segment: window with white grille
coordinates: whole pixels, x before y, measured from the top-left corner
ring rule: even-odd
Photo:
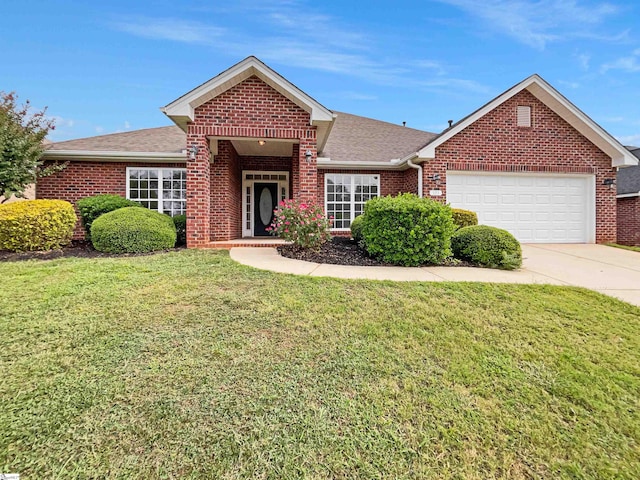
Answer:
[[[359,175],[337,174],[325,174],[325,211],[328,216],[333,216],[333,229],[346,229],[350,228],[351,222],[355,217],[363,213],[365,201],[380,196],[380,179],[379,175]]]
[[[531,127],[531,106],[517,106],[517,127]]]
[[[127,198],[138,202],[147,208],[173,216],[186,213],[186,169],[180,168],[148,168],[128,167],[127,172]]]

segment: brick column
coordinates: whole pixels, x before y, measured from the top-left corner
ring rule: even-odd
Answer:
[[[317,204],[318,200],[317,171],[317,143],[315,130],[309,130],[304,138],[300,138],[298,161],[298,165],[299,177],[297,195],[294,194],[294,198],[304,202]],[[306,154],[307,150],[311,152],[311,157],[307,159]]]
[[[295,199],[299,198],[300,184],[300,147],[298,144],[294,144],[293,147],[291,167],[291,177],[290,181],[291,189],[290,187],[289,197]]]
[[[210,152],[206,136],[196,133],[196,128],[190,124],[187,136],[187,214],[187,248],[197,248],[210,242],[210,203],[211,199],[210,190]],[[199,149],[195,159],[191,159],[191,147],[195,144]]]

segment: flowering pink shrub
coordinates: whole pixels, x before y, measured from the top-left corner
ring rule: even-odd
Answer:
[[[331,224],[331,220],[326,218],[322,209],[320,206],[305,203],[289,199],[280,202],[274,212],[274,218],[271,224],[267,229],[270,233],[304,248],[311,248],[316,249],[322,244],[330,239],[329,229]]]

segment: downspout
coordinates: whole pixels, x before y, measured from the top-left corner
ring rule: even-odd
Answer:
[[[407,159],[407,165],[410,167],[418,170],[418,197],[421,198],[423,197],[423,169],[421,165],[417,165],[413,163],[411,159]]]

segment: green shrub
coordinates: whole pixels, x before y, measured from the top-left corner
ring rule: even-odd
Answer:
[[[478,218],[476,212],[474,212],[469,210],[452,208],[452,213],[453,221],[457,229],[469,226],[478,225]]]
[[[299,246],[305,248],[317,249],[331,237],[329,232],[330,220],[326,218],[321,207],[316,205],[310,204],[289,199],[281,201],[275,209],[272,224],[266,229],[271,235],[276,235],[285,240],[290,241]]]
[[[176,242],[176,246],[182,246],[186,245],[186,215],[182,214],[183,215],[177,215],[172,218],[174,224],[176,229],[177,238]]]
[[[452,236],[452,247],[455,258],[466,260],[478,265],[494,268],[509,270],[520,268],[522,262],[521,244],[516,240],[514,236],[505,230],[485,225],[462,227]]]
[[[135,207],[125,207],[102,215],[93,222],[91,230],[91,237],[94,248],[98,251],[112,253],[142,253],[173,248],[176,242],[176,230],[171,217],[145,208]]]
[[[141,206],[139,203],[129,200],[117,195],[107,194],[98,195],[81,199],[76,203],[81,216],[86,235],[87,240],[91,240],[91,228],[93,221],[103,214],[125,207]]]
[[[70,243],[77,220],[75,212],[71,203],[60,200],[29,200],[0,205],[0,250],[23,251],[49,250],[59,248]]]
[[[365,204],[365,216],[362,232],[365,248],[370,255],[386,262],[399,265],[414,266],[425,264],[439,264],[451,255],[450,240],[455,228],[452,218],[450,207],[429,199],[421,198],[413,194],[402,194],[395,197],[381,197],[370,200]]]
[[[364,215],[360,215],[352,220],[350,227],[352,238],[357,242],[361,242],[363,238],[362,235],[362,231],[364,224]]]

